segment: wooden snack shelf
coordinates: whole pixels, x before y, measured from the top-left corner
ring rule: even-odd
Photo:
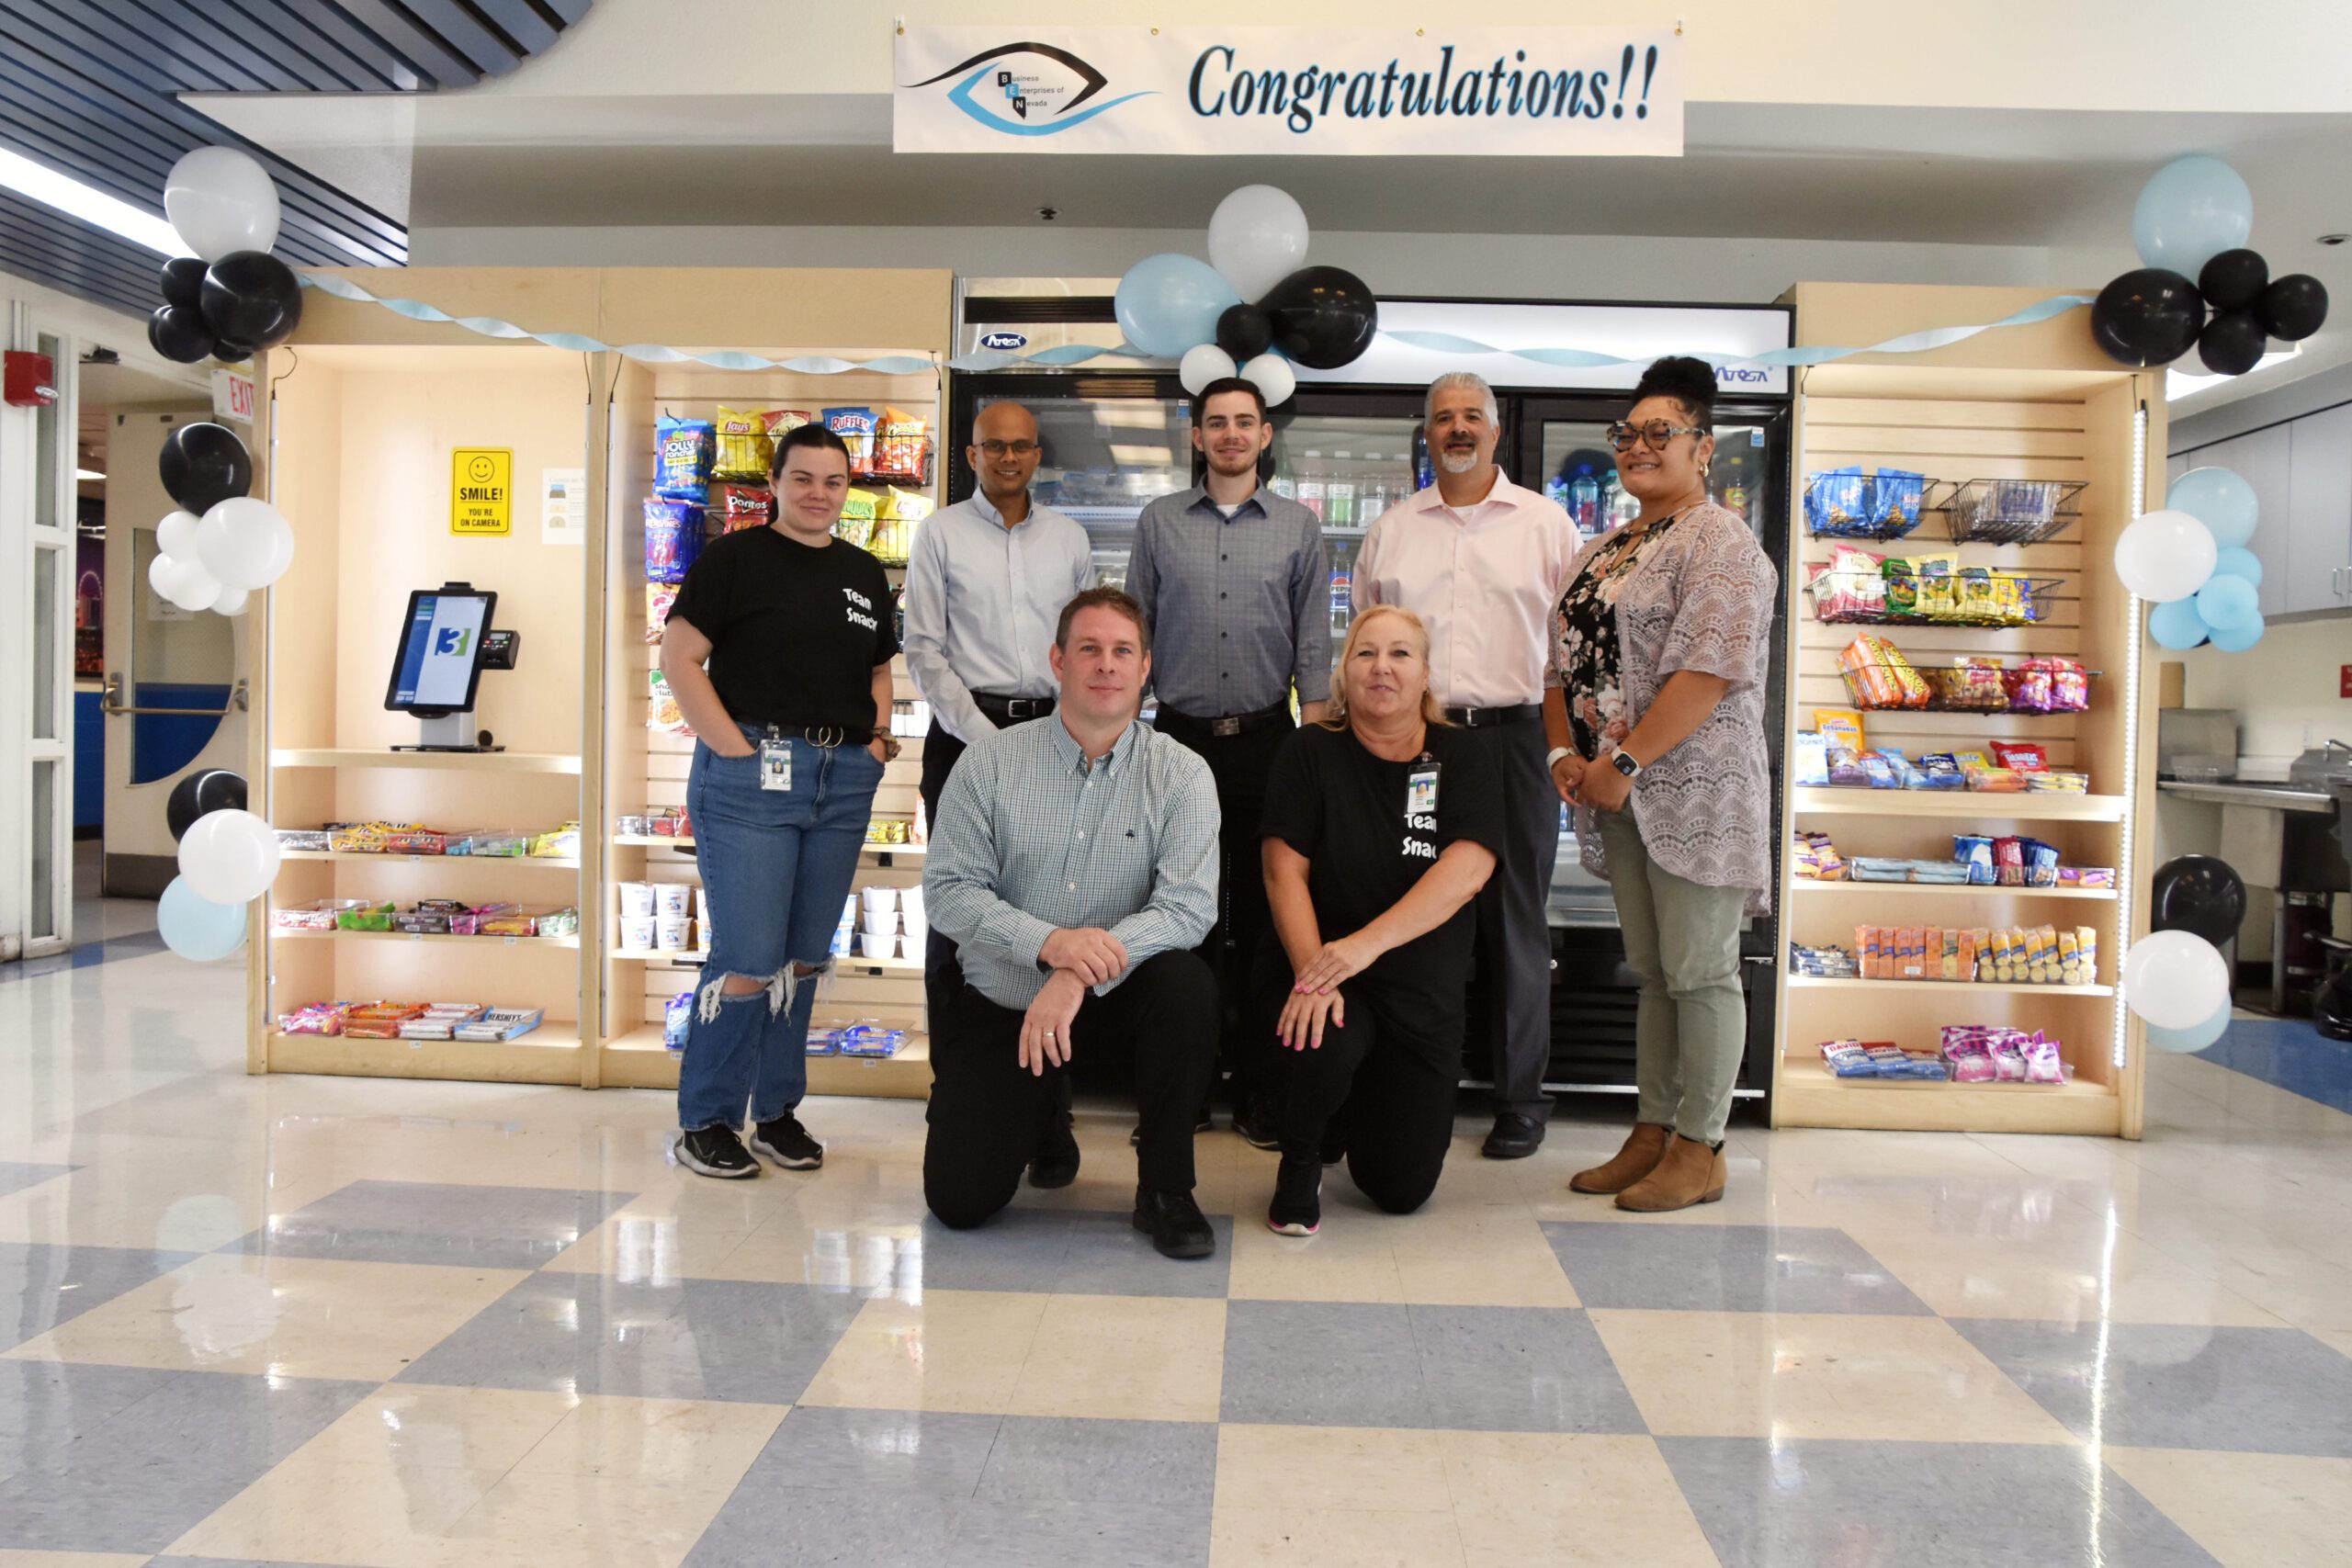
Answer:
[[[914,1032],[891,1057],[812,1056],[807,1060],[810,1093],[853,1095],[875,1098],[927,1099],[932,1079],[928,1035]],[[678,1055],[664,1046],[661,1026],[650,1025],[606,1043],[601,1053],[601,1077],[605,1087],[674,1090],[678,1077]]]
[[[573,753],[402,751],[383,748],[277,748],[269,753],[269,766],[283,769],[372,769],[448,772],[465,773],[532,773],[578,775],[582,772],[582,757]]]
[[[282,862],[326,862],[368,863],[380,865],[427,865],[435,867],[563,869],[577,871],[582,863],[578,857],[457,855],[439,855],[356,852],[285,850],[281,853]]]
[[[1940,1080],[1840,1079],[1817,1060],[1807,1062],[1788,1055],[1781,1062],[1775,1090],[1776,1126],[1955,1132],[1978,1131],[1996,1124],[2003,1131],[2114,1136],[2120,1129],[2120,1102],[2113,1086],[2077,1079],[2063,1085],[2001,1084],[1973,1085]]]
[[[1792,810],[1809,816],[1863,816],[1926,818],[1957,823],[1996,820],[2120,822],[2130,813],[2126,796],[2086,794],[1885,790],[1849,788],[1798,787],[1790,792]]]
[[[1933,900],[2008,898],[2103,902],[2115,902],[2119,894],[2112,888],[2004,886],[1996,885],[1942,884],[1794,878],[1792,883],[1791,894],[1802,897],[1822,896],[1894,899],[1926,897]]]
[[[578,1086],[581,1074],[581,1043],[575,1023],[547,1024],[515,1040],[497,1042],[380,1040],[271,1032],[269,1040],[270,1071],[343,1076],[424,1078]]]

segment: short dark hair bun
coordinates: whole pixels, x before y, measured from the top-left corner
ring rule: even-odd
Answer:
[[[1692,423],[1703,428],[1712,428],[1713,405],[1718,389],[1714,368],[1703,360],[1690,356],[1669,355],[1652,362],[1644,372],[1631,398],[1634,405],[1653,396],[1672,399]]]

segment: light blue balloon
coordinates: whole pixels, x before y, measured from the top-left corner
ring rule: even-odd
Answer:
[[[2248,620],[2233,626],[2213,629],[2211,635],[2213,646],[2222,651],[2233,653],[2249,650],[2261,640],[2266,628],[2265,618],[2257,613]]]
[[[1181,253],[1162,253],[1136,263],[1120,280],[1114,295],[1114,315],[1129,344],[1151,355],[1174,357],[1199,344],[1215,341],[1217,320],[1224,310],[1242,301],[1209,263]]]
[[[2241,547],[2246,545],[2257,525],[2258,510],[2257,496],[2249,482],[2233,471],[2221,467],[2202,467],[2188,470],[2167,489],[2165,504],[2167,509],[2186,512],[2206,525],[2222,548]]]
[[[2194,281],[2208,260],[2222,252],[2245,246],[2250,234],[2253,212],[2252,196],[2244,179],[2225,163],[2206,155],[2189,155],[2168,164],[2148,181],[2134,206],[2132,231],[2139,254],[2145,265],[2171,270]]]
[[[175,876],[162,895],[157,910],[158,931],[168,947],[177,954],[196,962],[210,962],[229,955],[242,946],[247,934],[247,910],[244,905],[220,905],[199,897],[182,877]]]
[[[2259,558],[2249,550],[2240,547],[2226,547],[2218,551],[2213,576],[2238,578],[2258,587],[2263,579],[2263,569]]]
[[[2169,650],[2184,650],[2197,647],[2207,639],[2210,630],[2197,611],[2196,599],[2192,596],[2157,604],[2149,613],[2147,626],[2149,636],[2161,647]]]
[[[2260,616],[2258,595],[2253,583],[2241,577],[2214,576],[2193,596],[2197,613],[2216,636]]]
[[[2177,1054],[2190,1054],[2207,1049],[2220,1040],[2229,1028],[2232,1008],[2226,1000],[2211,1017],[2194,1026],[2177,1029],[2165,1028],[2151,1024],[2146,1026],[2146,1037],[2151,1046]]]

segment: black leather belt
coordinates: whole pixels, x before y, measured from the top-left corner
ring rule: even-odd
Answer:
[[[1020,722],[1049,716],[1055,711],[1055,697],[1011,697],[974,692],[970,694],[975,705],[983,715],[997,722]]]
[[[870,728],[860,728],[825,726],[802,727],[752,724],[739,725],[747,734],[754,734],[770,739],[799,739],[821,749],[834,749],[844,745],[867,746],[875,739],[876,732]]]
[[[1163,705],[1159,709],[1153,724],[1165,734],[1172,729],[1222,738],[1227,738],[1272,727],[1278,724],[1288,726],[1291,720],[1289,705],[1286,700],[1253,713],[1211,718],[1195,717],[1171,710]]]
[[[1511,705],[1489,707],[1448,707],[1444,709],[1445,716],[1454,724],[1471,728],[1487,728],[1541,717],[1543,707],[1541,702]]]

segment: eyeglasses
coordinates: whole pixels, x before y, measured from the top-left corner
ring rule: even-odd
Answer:
[[[1608,441],[1612,449],[1621,453],[1630,450],[1638,439],[1646,443],[1652,449],[1663,452],[1674,437],[1684,434],[1702,435],[1708,434],[1702,427],[1673,425],[1663,420],[1654,420],[1640,427],[1623,421],[1611,425],[1606,432]]]
[[[1041,443],[1030,440],[1005,441],[1000,440],[987,440],[977,443],[978,449],[987,457],[993,459],[1009,456],[1024,457],[1041,451]]]

